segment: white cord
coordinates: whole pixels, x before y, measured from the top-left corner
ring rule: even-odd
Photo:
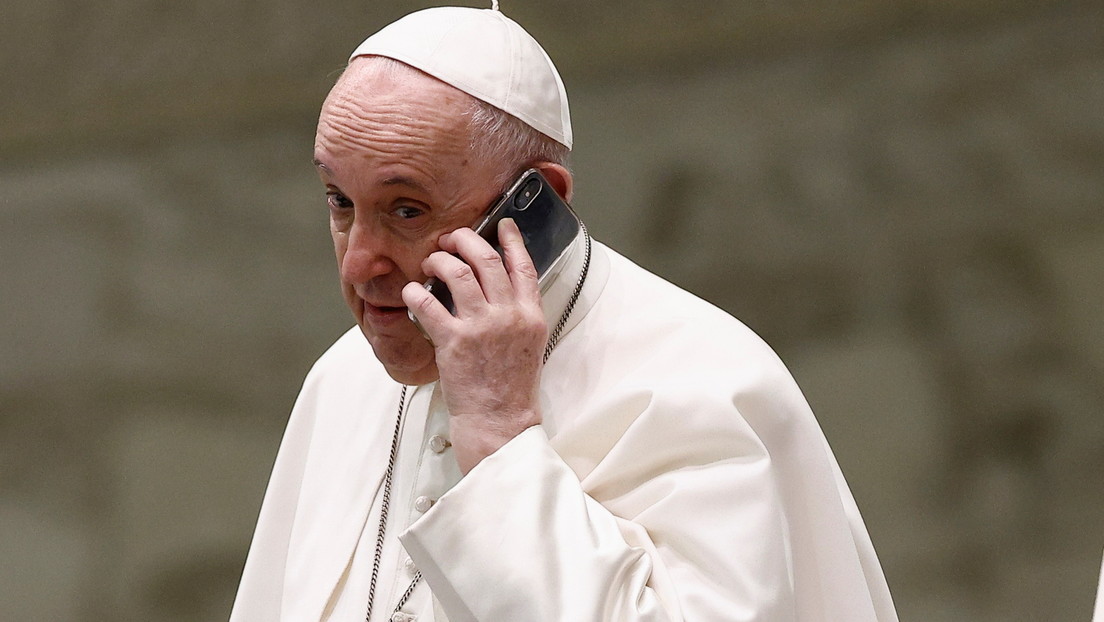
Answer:
[[[491,4],[492,4],[491,10],[495,11],[499,11],[499,4],[498,0],[492,0]]]

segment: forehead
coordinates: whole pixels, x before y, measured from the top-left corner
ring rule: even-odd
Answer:
[[[472,98],[459,90],[406,65],[385,59],[361,57],[353,60],[331,91],[322,107],[316,141],[319,147],[330,151],[345,148],[370,150],[391,147],[429,148],[438,151],[466,150],[471,143],[468,115],[472,105]]]

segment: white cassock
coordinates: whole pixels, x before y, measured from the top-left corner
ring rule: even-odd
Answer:
[[[372,622],[387,620],[471,622],[726,621],[884,622],[897,620],[886,582],[858,510],[813,414],[787,370],[768,346],[736,319],[595,243],[588,279],[562,339],[545,367],[540,385],[544,424],[527,430],[461,477],[448,443],[448,416],[436,384],[411,388],[403,424]],[[364,619],[382,501],[382,486],[402,388],[388,377],[358,329],[341,337],[311,370],[295,406],[270,481],[231,618],[232,622],[356,621]],[[582,237],[543,295],[548,318],[557,321],[582,269]],[[425,576],[396,615],[392,611],[418,569]]]
[[[1104,622],[1104,561],[1102,561],[1102,565],[1094,611],[1092,622]]]

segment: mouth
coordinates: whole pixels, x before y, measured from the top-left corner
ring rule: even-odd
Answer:
[[[407,306],[378,305],[363,301],[364,316],[374,323],[389,323],[407,319]]]
[[[372,313],[379,313],[384,314],[402,312],[407,312],[407,307],[403,305],[396,306],[386,305],[377,305],[365,301],[364,304],[365,310]]]

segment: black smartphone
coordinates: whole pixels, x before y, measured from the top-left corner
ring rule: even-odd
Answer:
[[[472,228],[502,255],[497,233],[498,223],[504,218],[513,218],[518,226],[542,284],[549,271],[566,253],[571,243],[577,236],[581,227],[578,217],[537,169],[529,169],[520,176],[500,198],[493,203],[481,220]],[[444,283],[435,278],[430,278],[424,286],[455,316],[455,307],[451,294]]]

